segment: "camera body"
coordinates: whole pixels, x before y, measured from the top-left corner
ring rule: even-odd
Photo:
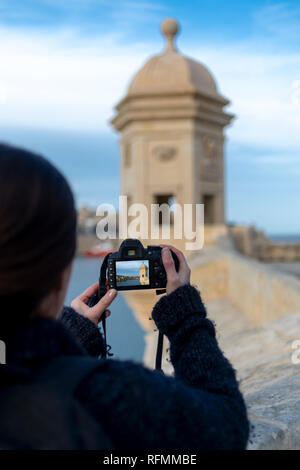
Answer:
[[[138,239],[127,239],[122,242],[118,251],[113,253],[108,256],[108,262],[107,266],[108,272],[108,280],[109,288],[120,290],[164,289],[166,287],[167,279],[161,256],[162,247],[149,245],[146,249]],[[174,261],[177,272],[179,268],[179,261],[175,253],[171,251]]]

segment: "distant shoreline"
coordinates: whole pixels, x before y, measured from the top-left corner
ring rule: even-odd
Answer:
[[[300,243],[300,234],[298,235],[279,234],[277,235],[268,235],[268,238],[275,242],[294,243]]]

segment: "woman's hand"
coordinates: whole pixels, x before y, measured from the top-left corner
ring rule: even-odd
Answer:
[[[165,270],[166,270],[167,278],[166,291],[168,295],[179,287],[190,283],[190,277],[191,271],[182,252],[176,248],[170,245],[159,245],[163,248],[162,251],[162,259]],[[170,249],[177,255],[179,262],[179,272],[176,271],[175,265]]]
[[[91,297],[97,292],[98,288],[98,283],[95,283],[85,290],[82,294],[77,297],[72,301],[71,306],[76,312],[84,316],[97,325],[101,320],[104,314],[107,318],[111,312],[107,309],[117,295],[117,290],[113,289],[108,290],[98,303],[92,307],[90,307],[87,305]]]

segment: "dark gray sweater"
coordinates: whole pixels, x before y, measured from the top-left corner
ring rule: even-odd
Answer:
[[[88,375],[80,384],[76,392],[76,398],[93,417],[101,423],[102,428],[116,449],[158,449],[168,450],[191,449],[245,449],[248,440],[249,426],[245,405],[236,380],[234,370],[219,348],[215,336],[214,324],[206,318],[206,312],[198,291],[193,286],[183,286],[158,301],[153,310],[152,316],[159,330],[169,337],[170,343],[171,360],[175,370],[175,378],[167,377],[158,372],[149,370],[141,365],[129,361],[103,360],[103,366]],[[40,318],[33,321],[20,331],[18,329],[10,339],[7,351],[8,368],[30,368],[56,356],[86,354],[98,356],[103,352],[103,338],[98,328],[91,322],[70,308],[65,308],[59,322]]]

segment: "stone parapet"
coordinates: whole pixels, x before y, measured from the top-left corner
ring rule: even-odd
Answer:
[[[294,243],[282,242],[275,242],[268,238],[263,232],[258,230],[254,227],[242,226],[230,226],[230,232],[233,238],[236,247],[239,252],[247,256],[258,259],[258,260],[268,262],[283,262],[300,261],[300,243],[292,242]]]

